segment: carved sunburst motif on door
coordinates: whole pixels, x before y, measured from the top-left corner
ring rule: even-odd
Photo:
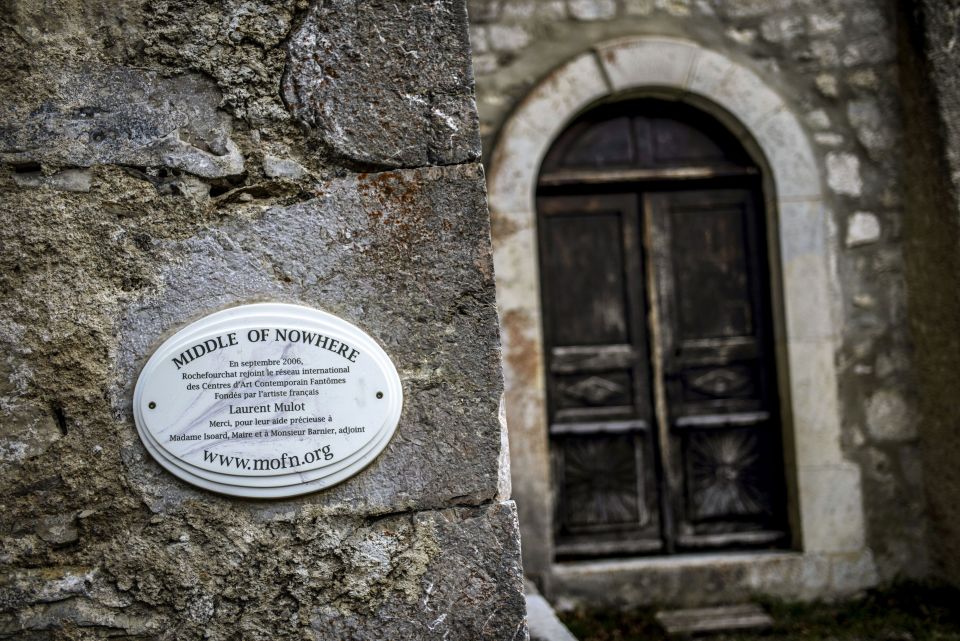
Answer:
[[[769,511],[769,503],[767,493],[762,486],[758,468],[761,455],[759,440],[756,434],[748,431],[731,431],[727,432],[703,432],[690,435],[687,454],[688,458],[691,507],[695,518],[700,519],[727,516],[740,516],[755,515]]]
[[[645,524],[649,518],[645,506],[639,501],[637,464],[634,440],[630,437],[604,437],[600,438],[567,438],[563,452],[566,521],[572,524],[591,525],[624,523]]]

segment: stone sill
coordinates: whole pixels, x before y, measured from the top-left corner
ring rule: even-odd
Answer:
[[[706,566],[713,567],[719,565],[752,563],[776,560],[782,561],[802,558],[805,554],[795,551],[761,551],[726,553],[682,554],[667,556],[658,556],[608,559],[591,561],[567,561],[553,563],[554,572],[561,573],[599,572],[613,570],[633,570],[670,568],[682,569]]]
[[[558,610],[566,610],[580,606],[629,607],[658,604],[690,607],[741,602],[759,596],[775,597],[791,600],[836,599],[847,597],[876,585],[878,579],[872,554],[868,549],[849,552],[820,554],[784,551],[685,555],[676,556],[553,563],[547,582],[547,594]]]

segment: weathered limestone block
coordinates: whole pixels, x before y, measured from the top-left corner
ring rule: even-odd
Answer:
[[[75,567],[41,570],[32,568],[9,571],[0,578],[0,607],[7,609],[23,602],[48,603],[66,600],[84,593],[92,583],[94,573],[89,568]]]
[[[876,215],[870,212],[866,212],[858,211],[848,218],[847,231],[845,241],[847,247],[852,247],[870,244],[878,241],[881,237],[881,230],[879,221]]]
[[[17,461],[27,457],[41,455],[49,445],[60,439],[62,435],[55,418],[50,411],[30,403],[8,402],[3,415],[4,419],[0,426],[0,461],[6,462]]]
[[[84,169],[66,169],[47,175],[40,170],[19,172],[13,176],[16,185],[24,188],[48,188],[66,191],[87,192],[91,187],[91,173]]]
[[[466,10],[462,3],[449,0],[404,2],[334,0],[315,4],[288,43],[289,59],[283,82],[283,94],[290,111],[337,157],[353,163],[379,167],[409,167],[462,163],[480,158],[479,128],[475,109]]]
[[[124,530],[102,544],[104,568],[98,571],[74,566],[44,573],[33,569],[16,569],[0,581],[0,607],[6,610],[30,603],[35,605],[0,617],[0,638],[36,639],[110,636],[119,634],[158,639],[243,639],[271,641],[275,639],[368,640],[427,639],[516,640],[526,638],[516,511],[511,501],[477,508],[457,508],[392,515],[376,519],[324,518],[315,510],[277,511],[265,504],[250,504],[243,511],[206,506],[199,502],[139,531]]]
[[[243,302],[262,300],[301,302],[341,316],[361,326],[385,347],[399,370],[406,400],[397,435],[378,461],[357,476],[312,498],[336,512],[387,512],[490,501],[497,495],[501,460],[501,426],[498,417],[501,382],[488,222],[485,214],[482,172],[478,164],[351,176],[317,184],[318,198],[290,206],[251,207],[247,215],[184,239],[156,241],[152,246],[163,266],[159,289],[130,307],[121,326],[119,385],[114,391],[114,412],[128,415],[131,384],[138,369],[166,332],[212,310]],[[172,503],[198,493],[155,466],[131,429],[127,434],[124,457],[135,482],[151,502]]]
[[[310,625],[321,639],[337,640],[342,639],[490,639],[520,641],[526,639],[525,607],[522,592],[522,573],[518,560],[520,540],[517,528],[515,507],[510,501],[481,510],[463,508],[416,514],[411,527],[422,540],[420,549],[432,547],[425,555],[423,573],[408,592],[406,600],[393,598],[384,603],[374,616],[376,626],[371,626],[371,611],[366,605],[348,615],[345,606],[335,602],[314,611]],[[415,552],[406,570],[410,576],[418,571]],[[363,554],[367,556],[374,545],[365,540]],[[387,522],[388,527],[396,527],[393,522]]]
[[[43,163],[58,166],[88,166],[98,163],[112,163],[144,167],[158,166],[181,170],[207,179],[241,174],[244,169],[244,159],[237,146],[230,138],[230,118],[218,110],[221,94],[211,82],[195,74],[165,78],[155,72],[118,67],[109,69],[78,68],[27,80],[33,87],[44,87],[48,91],[28,94],[23,100],[0,103],[0,161],[18,164]]]

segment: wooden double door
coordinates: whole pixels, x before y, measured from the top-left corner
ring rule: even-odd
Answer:
[[[765,233],[758,188],[709,186],[702,188],[614,188],[591,194],[541,195],[537,203],[550,442],[553,461],[556,549],[558,558],[783,546],[788,544],[783,459]]]

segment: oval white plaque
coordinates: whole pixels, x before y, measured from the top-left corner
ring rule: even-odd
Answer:
[[[396,430],[402,407],[402,389],[398,374],[388,355],[369,335],[347,321],[318,310],[291,304],[267,303],[241,306],[215,313],[185,327],[163,343],[144,366],[136,384],[133,403],[136,427],[148,451],[166,470],[194,485],[229,495],[262,498],[289,497],[326,488],[356,474],[380,454]]]

